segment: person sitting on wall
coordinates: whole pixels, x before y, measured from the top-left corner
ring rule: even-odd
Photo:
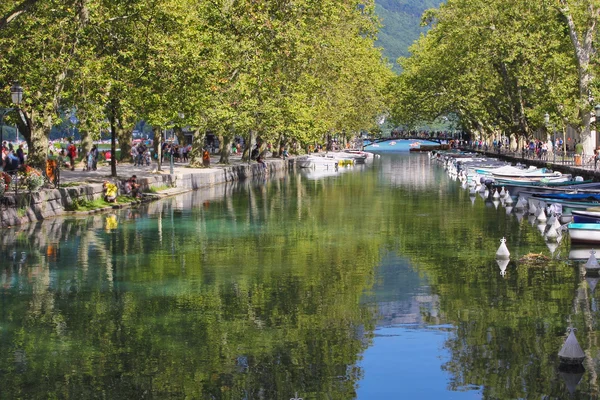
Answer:
[[[105,181],[103,186],[104,190],[104,200],[109,203],[113,203],[116,202],[117,192],[117,186],[114,184],[107,181]]]
[[[258,156],[256,160],[258,165],[260,166],[262,170],[266,170],[266,164],[262,158],[261,156]]]
[[[136,175],[134,175],[126,181],[124,185],[124,193],[133,197],[137,198],[141,197],[140,186],[137,182],[137,178]]]

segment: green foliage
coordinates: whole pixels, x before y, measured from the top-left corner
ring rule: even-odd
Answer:
[[[585,65],[585,54],[595,57],[582,43],[573,41],[573,34],[585,37],[586,27],[592,26],[597,16],[581,4],[573,4],[571,8],[557,8],[546,3],[522,0],[516,2],[451,0],[425,16],[432,28],[411,47],[411,56],[400,60],[404,72],[390,86],[394,101],[392,115],[397,123],[411,126],[446,115],[457,115],[462,128],[468,132],[486,137],[500,131],[518,138],[528,138],[537,130],[544,127],[544,114],[549,113],[555,125],[587,129],[591,109],[589,84],[594,71]]]
[[[363,2],[360,7],[351,1],[261,3],[247,0],[236,2],[227,1],[187,0],[111,2],[92,0],[81,2],[38,2],[0,31],[0,80],[8,82],[18,76],[25,88],[25,121],[21,127],[27,137],[32,159],[44,158],[45,143],[53,123],[61,122],[66,114],[62,111],[76,107],[81,129],[88,137],[96,137],[101,129],[109,128],[122,137],[127,137],[136,119],[143,119],[158,129],[187,126],[199,131],[214,131],[226,141],[236,135],[248,135],[251,130],[264,140],[274,140],[284,136],[290,141],[303,142],[318,140],[330,133],[366,130],[386,108],[384,89],[391,74],[374,43],[378,25],[372,1]],[[0,6],[0,15],[5,15],[19,6],[18,1],[7,1]],[[8,105],[8,89],[0,92],[0,102]]]
[[[401,68],[397,62],[399,57],[409,57],[409,46],[428,30],[421,26],[421,17],[424,11],[430,8],[437,7],[443,2],[439,0],[428,1],[410,0],[401,1],[383,0],[376,0],[376,13],[381,21],[381,25],[376,44],[382,47],[384,56],[392,63],[394,71],[401,72]]]
[[[167,190],[171,188],[171,186],[165,185],[151,185],[147,190],[147,192],[152,193],[157,193],[162,191]]]

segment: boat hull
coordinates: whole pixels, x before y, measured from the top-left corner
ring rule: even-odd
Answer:
[[[594,211],[585,211],[573,210],[572,212],[573,218],[573,222],[578,223],[587,223],[600,224],[600,212]]]
[[[570,239],[572,243],[589,244],[600,244],[600,224],[590,223],[570,223],[568,227]]]

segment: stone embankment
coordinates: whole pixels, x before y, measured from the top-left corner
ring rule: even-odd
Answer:
[[[20,192],[16,194],[7,191],[4,197],[0,197],[0,227],[4,228],[33,222],[59,216],[100,212],[114,208],[123,208],[123,204],[86,212],[78,212],[70,211],[77,203],[94,201],[103,198],[103,182],[107,180],[113,182],[124,181],[135,174],[143,192],[158,187],[158,192],[143,197],[143,201],[148,201],[235,181],[258,177],[288,169],[289,165],[293,166],[293,160],[286,161],[274,159],[266,161],[266,169],[255,163],[249,164],[234,161],[232,165],[207,168],[192,168],[182,165],[174,166],[173,174],[167,173],[156,173],[155,166],[145,167],[134,167],[130,165],[118,166],[118,178],[110,178],[110,167],[101,167],[96,171],[61,171],[61,183],[69,186],[52,189],[44,189],[38,192]],[[169,166],[162,168],[169,172]],[[138,204],[137,200],[129,204]]]

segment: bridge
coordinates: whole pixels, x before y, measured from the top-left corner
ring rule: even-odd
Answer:
[[[376,138],[373,142],[378,143],[391,141],[398,140],[408,140],[410,139],[422,141],[427,141],[434,142],[440,144],[443,142],[447,142],[451,140],[455,140],[457,138],[449,137],[443,137],[433,136],[433,137],[413,135],[409,135],[407,136],[400,136]]]

